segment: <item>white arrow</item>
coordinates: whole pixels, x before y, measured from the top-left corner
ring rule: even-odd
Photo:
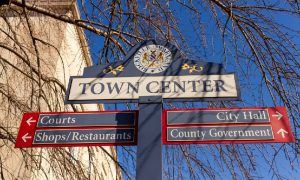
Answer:
[[[277,117],[278,121],[279,120],[284,116],[281,114],[277,111],[276,110],[276,114],[272,115],[273,117]]]
[[[31,139],[32,137],[27,135],[29,134],[27,132],[22,138],[22,139],[25,143],[27,140],[27,139]]]
[[[282,138],[285,138],[285,134],[288,134],[288,132],[281,128],[277,133],[278,134],[282,133],[281,134]]]
[[[30,117],[27,121],[26,119],[26,123],[30,126],[32,125],[30,124],[37,121],[32,118],[34,117]]]

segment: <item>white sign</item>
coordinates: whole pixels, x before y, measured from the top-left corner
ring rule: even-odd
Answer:
[[[134,77],[90,78],[78,77],[74,77],[71,82],[70,90],[68,98],[69,101],[76,100],[106,100],[137,99],[141,96],[161,96],[164,98],[224,98],[229,97],[231,98],[238,97],[237,84],[236,86],[235,74],[221,74],[219,75],[199,75],[177,76],[168,76]]]

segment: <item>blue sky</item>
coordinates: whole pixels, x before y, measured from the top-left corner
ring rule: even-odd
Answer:
[[[182,30],[184,36],[188,42],[189,50],[182,49],[183,52],[187,54],[189,58],[202,60],[211,62],[222,63],[225,65],[228,72],[236,72],[239,76],[241,87],[243,102],[235,102],[236,106],[241,107],[245,106],[248,107],[275,106],[269,95],[265,86],[260,84],[261,79],[257,78],[259,73],[255,71],[255,67],[253,64],[245,65],[248,64],[243,62],[241,66],[237,66],[234,55],[229,53],[224,54],[223,49],[223,43],[218,35],[216,24],[212,20],[211,14],[206,10],[202,8],[201,21],[207,25],[205,33],[205,41],[199,38],[197,28],[193,22],[195,21],[187,9],[179,6],[175,3],[170,2],[170,6],[175,15],[179,25]],[[276,159],[275,163],[279,163],[278,167],[279,167],[278,171],[285,175],[287,179],[297,179],[300,175],[298,161],[295,159],[294,169],[292,169],[285,157],[285,153],[281,150],[277,155],[276,151],[282,148],[280,143],[273,145],[265,145],[267,146],[266,150],[270,151],[270,154],[276,154]],[[253,174],[257,174],[257,179],[276,179],[272,174],[269,167],[256,146],[257,145],[247,145],[247,148],[253,149],[252,153],[256,160],[256,170]],[[282,15],[281,13],[266,14],[272,16],[274,20],[295,30],[300,31],[300,25],[299,16]],[[90,32],[86,32],[88,39],[93,39],[89,41],[92,55],[94,63],[97,63],[99,50],[103,47],[104,39]],[[230,178],[229,170],[221,169],[226,166],[217,166],[217,164],[211,164],[221,175],[216,179]],[[201,154],[195,152],[198,158],[204,161],[208,161],[208,164],[213,163],[215,157],[211,153],[206,153],[204,158]],[[122,110],[127,108],[122,104],[111,104],[104,106],[109,110],[120,109]],[[128,158],[120,146],[118,152],[120,161],[124,163],[126,158]],[[209,150],[211,145],[193,145],[195,149],[201,149],[201,151]],[[187,105],[193,107],[206,107],[207,103],[195,103]],[[300,46],[300,38],[297,36],[293,36],[293,40],[299,48]],[[242,69],[250,75],[250,79],[243,76]],[[137,108],[137,104],[130,104],[131,109]],[[132,165],[128,165],[129,169],[133,171],[135,167]],[[128,147],[129,150],[137,151],[135,147]],[[173,148],[171,147],[164,147],[163,153],[166,153],[166,148]],[[279,100],[275,105],[283,105]],[[179,107],[183,107],[183,104],[174,104]],[[291,153],[292,153],[288,147],[285,152]],[[165,160],[163,164],[166,167],[168,163]],[[188,179],[189,177],[188,173],[183,175]],[[135,157],[130,160],[134,163]],[[272,161],[271,156],[266,158]],[[242,61],[247,61],[247,59],[239,59]],[[226,18],[220,18],[225,22]],[[243,44],[238,44],[239,46],[243,46]],[[243,82],[247,80],[247,84]],[[186,169],[187,164],[184,164]],[[249,51],[249,49],[244,50]]]

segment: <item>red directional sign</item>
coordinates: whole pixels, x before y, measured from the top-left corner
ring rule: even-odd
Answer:
[[[55,147],[78,146],[97,146],[104,145],[108,146],[121,145],[136,145],[136,135],[137,111],[101,111],[97,112],[52,112],[30,113],[24,113],[17,138],[15,148],[40,147]]]
[[[268,143],[291,142],[295,141],[292,133],[288,116],[285,107],[271,107],[269,108],[247,108],[197,109],[186,109],[164,110],[163,115],[163,144],[224,144],[247,143]]]

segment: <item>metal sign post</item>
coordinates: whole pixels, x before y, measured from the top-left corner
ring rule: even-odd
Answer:
[[[192,109],[162,110],[162,100],[166,103],[173,102],[216,101],[240,100],[240,90],[237,76],[233,73],[227,73],[222,64],[188,59],[182,57],[180,50],[168,42],[156,40],[146,40],[134,46],[121,61],[98,65],[85,68],[82,76],[74,76],[70,77],[65,100],[65,104],[126,103],[139,103],[138,127],[136,132],[136,111],[105,113],[53,113],[41,114],[36,115],[28,114],[24,116],[17,139],[16,147],[54,147],[77,146],[106,145],[137,145],[137,165],[136,180],[162,180],[162,143],[167,144],[219,144],[277,142],[293,142],[294,138],[290,126],[288,116],[284,107],[266,108],[202,109]]]
[[[182,57],[180,50],[169,42],[157,40],[146,40],[136,45],[128,52],[123,61],[114,62],[85,68],[82,76],[74,76],[70,77],[65,100],[65,104],[124,103],[139,103],[139,111],[137,139],[137,166],[136,179],[141,180],[155,179],[156,180],[162,179],[162,100],[167,103],[170,102],[204,101],[225,100],[240,100],[240,91],[237,76],[233,73],[227,73],[222,64],[188,59]]]
[[[161,135],[162,127],[161,123],[162,111],[162,97],[153,97],[143,96],[145,97],[140,97],[139,102],[139,113],[138,130],[137,159],[137,163],[136,180],[151,180],[155,179],[157,180],[162,179],[162,140]]]

